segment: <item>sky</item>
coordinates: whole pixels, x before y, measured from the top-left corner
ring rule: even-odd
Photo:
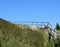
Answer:
[[[17,23],[19,23],[23,21],[24,22],[30,22],[34,21],[45,22],[50,22],[52,24],[53,28],[55,27],[57,22],[60,24],[60,0],[0,0],[0,18],[7,19],[5,20],[11,21]]]

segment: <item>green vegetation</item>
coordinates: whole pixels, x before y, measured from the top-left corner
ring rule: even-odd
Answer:
[[[56,27],[55,29],[60,30],[60,26],[57,22]]]
[[[44,32],[46,31],[42,29],[34,30],[33,30],[27,26],[19,25],[13,24],[5,20],[1,19],[0,20],[0,47],[48,47],[48,36],[47,32]]]
[[[14,24],[8,21],[1,19],[0,20],[0,47],[54,47],[55,43],[56,43],[60,42],[60,35],[56,35],[58,36],[56,40],[54,41],[53,39],[49,44],[48,40],[49,36],[48,38],[48,32],[46,31],[48,31],[45,27],[45,29],[36,28],[38,29],[33,30],[33,27],[32,29],[28,26],[22,25]],[[57,26],[56,29],[58,28]]]

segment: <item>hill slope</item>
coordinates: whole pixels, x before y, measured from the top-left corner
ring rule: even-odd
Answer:
[[[0,47],[49,47],[47,46],[48,42],[48,35],[46,31],[45,33],[45,29],[43,30],[44,29],[33,30],[27,26],[21,25],[19,25],[13,24],[5,20],[1,19],[0,20]]]

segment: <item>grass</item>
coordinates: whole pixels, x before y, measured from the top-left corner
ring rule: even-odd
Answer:
[[[33,30],[27,26],[25,26],[13,24],[5,20],[1,19],[0,20],[0,47],[49,47],[47,46],[48,42],[48,36],[47,32],[44,32],[46,31],[42,29],[34,30]]]

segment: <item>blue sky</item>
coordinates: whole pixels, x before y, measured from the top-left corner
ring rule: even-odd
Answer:
[[[13,21],[19,23],[22,21],[25,22],[23,21],[33,22],[31,21],[36,21],[43,22],[41,21],[46,22],[50,22],[53,26],[54,28],[57,22],[60,24],[60,0],[0,0],[0,18],[1,18],[5,19],[9,21]]]

